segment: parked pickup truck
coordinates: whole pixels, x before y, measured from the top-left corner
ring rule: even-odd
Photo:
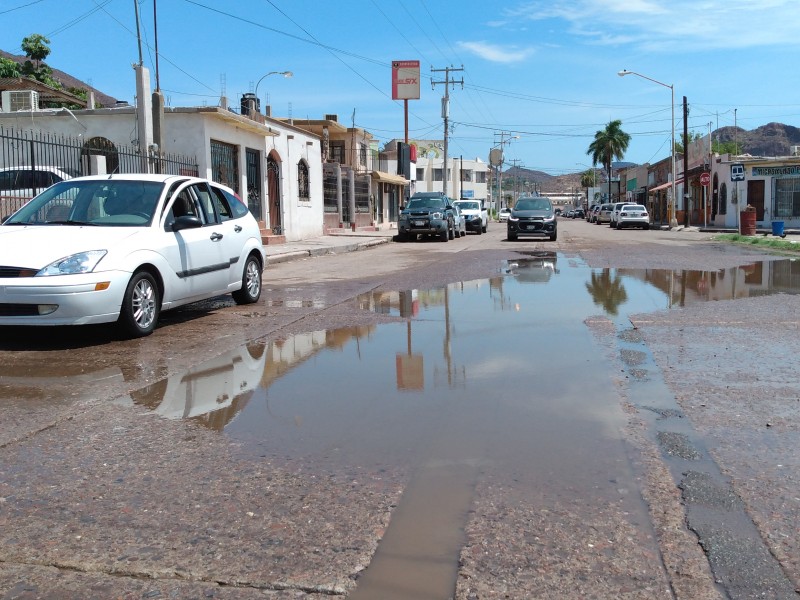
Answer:
[[[418,235],[437,236],[443,243],[455,238],[455,218],[451,199],[440,192],[418,192],[413,195],[401,212],[398,221],[399,241],[417,240]]]
[[[480,200],[458,200],[453,203],[458,206],[465,218],[467,231],[475,231],[477,234],[486,233],[488,226],[488,212]]]

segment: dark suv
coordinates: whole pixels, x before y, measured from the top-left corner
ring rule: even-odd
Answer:
[[[441,192],[418,192],[413,195],[401,212],[398,221],[399,241],[405,241],[415,239],[420,234],[435,236],[444,242],[455,238],[455,218],[451,200]]]
[[[515,241],[518,237],[529,236],[546,236],[552,241],[557,241],[557,222],[552,203],[547,197],[539,196],[518,197],[507,222],[507,241]]]

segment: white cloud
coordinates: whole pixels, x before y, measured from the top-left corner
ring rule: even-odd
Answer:
[[[566,22],[568,33],[581,37],[589,44],[619,46],[632,45],[643,51],[673,52],[677,49],[688,51],[710,49],[716,50],[782,46],[798,46],[800,39],[796,33],[800,27],[800,12],[797,0],[763,0],[756,2],[749,0],[674,0],[667,2],[651,0],[528,0],[505,12],[510,19],[527,19],[532,21],[559,20]]]
[[[459,47],[488,61],[500,63],[513,63],[522,61],[529,57],[533,52],[532,48],[505,47],[480,41],[478,42],[458,42]]]

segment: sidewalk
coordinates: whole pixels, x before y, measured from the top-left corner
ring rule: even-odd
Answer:
[[[295,242],[288,242],[284,244],[268,245],[264,246],[267,257],[267,265],[316,256],[348,253],[390,242],[397,233],[396,229],[376,231],[362,231],[337,233],[310,238]]]

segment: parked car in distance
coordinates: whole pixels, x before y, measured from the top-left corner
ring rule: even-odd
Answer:
[[[455,220],[451,199],[440,192],[416,192],[409,200],[407,204],[400,213],[398,221],[398,237],[401,241],[416,240],[419,235],[436,236],[444,242],[455,238]]]
[[[46,326],[115,323],[128,338],[146,336],[154,330],[161,312],[189,303],[230,293],[238,304],[254,303],[260,298],[265,257],[259,226],[244,204],[229,188],[207,180],[186,176],[133,174],[80,177],[57,183],[34,198],[0,225],[0,325]]]
[[[609,203],[601,205],[597,211],[594,220],[595,224],[609,223],[611,218],[611,214],[614,205]]]
[[[616,227],[617,217],[618,219],[619,212],[626,203],[624,202],[618,202],[613,204],[612,210],[610,214],[610,221],[609,223],[612,228]]]
[[[498,215],[498,220],[501,222],[506,222],[508,219],[509,214],[511,213],[511,209],[504,207],[499,210]]]
[[[581,219],[585,218],[585,213],[584,209],[580,208],[576,208],[573,212],[572,218],[581,218]]]
[[[80,175],[76,170],[51,166],[38,166],[34,167],[22,166],[16,167],[6,167],[0,169],[0,217],[7,216],[19,209],[32,198],[52,185],[61,181],[67,180]]]
[[[466,217],[459,207],[457,203],[454,203],[453,206],[455,229],[454,233],[456,238],[466,236],[467,230],[467,224]]]
[[[456,200],[453,206],[457,206],[465,217],[467,230],[476,232],[477,234],[486,233],[488,228],[488,211],[482,206],[482,202],[478,200]]]
[[[586,215],[586,220],[591,223],[595,223],[598,214],[602,205],[598,204],[592,206],[589,210]]]
[[[512,209],[507,222],[507,239],[512,242],[521,236],[547,236],[552,241],[557,240],[557,221],[552,203],[547,197],[539,196],[524,196],[518,198]]]
[[[616,228],[619,229],[630,227],[639,227],[643,229],[650,229],[649,215],[645,206],[634,204],[625,204],[620,211],[616,224]]]

